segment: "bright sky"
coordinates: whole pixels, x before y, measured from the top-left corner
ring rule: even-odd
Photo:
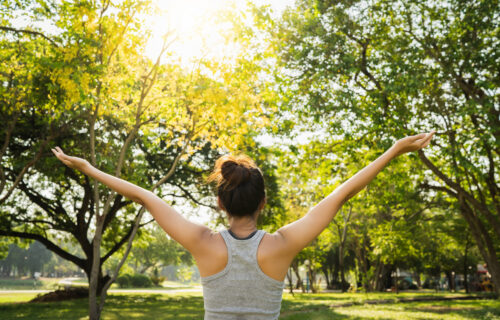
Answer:
[[[235,48],[230,45],[226,44],[221,32],[224,27],[217,18],[217,13],[223,10],[237,10],[245,7],[247,0],[153,0],[158,9],[158,15],[150,18],[153,35],[147,46],[146,53],[150,58],[155,59],[160,51],[162,42],[162,36],[169,30],[174,31],[178,38],[170,47],[169,51],[176,57],[181,59],[182,64],[189,64],[201,57],[210,58],[218,58],[229,57],[235,53]],[[259,5],[270,5],[275,12],[279,13],[289,5],[293,4],[295,0],[253,0],[252,2]]]

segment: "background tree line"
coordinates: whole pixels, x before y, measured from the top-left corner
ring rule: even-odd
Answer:
[[[283,149],[292,154],[292,168],[305,167],[316,195],[318,180],[331,187],[344,170],[347,177],[387,148],[397,139],[409,134],[433,130],[438,130],[430,149],[395,162],[362,194],[352,201],[351,228],[355,228],[356,254],[365,257],[359,259],[359,267],[365,271],[366,280],[381,270],[386,266],[396,266],[404,263],[420,269],[449,268],[453,261],[444,259],[455,249],[465,253],[470,248],[469,235],[491,274],[498,294],[500,286],[500,258],[499,146],[500,120],[499,71],[500,58],[499,25],[500,7],[498,1],[492,0],[475,2],[455,0],[431,1],[326,1],[300,0],[278,17],[269,8],[255,6],[245,13],[231,15],[237,32],[248,53],[246,61],[257,65],[267,78],[272,93],[267,98],[275,124],[269,132],[291,142]],[[306,196],[310,201],[292,199],[301,208],[310,206],[317,198]],[[304,136],[313,137],[303,150],[294,143]],[[338,164],[323,170],[330,159],[340,159]],[[458,240],[456,248],[447,247],[451,236]],[[320,162],[315,168],[308,167],[312,156]],[[355,224],[358,215],[371,223]],[[311,153],[318,145],[322,148],[318,155]],[[422,228],[422,238],[418,238],[415,228]],[[412,254],[403,260],[400,256],[402,251]],[[376,281],[367,287],[377,287]],[[434,259],[433,267],[426,265]]]

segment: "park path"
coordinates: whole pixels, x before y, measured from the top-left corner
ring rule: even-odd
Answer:
[[[31,290],[0,290],[0,294],[18,293],[47,293],[52,291],[54,290],[44,290],[35,289]]]
[[[129,292],[136,293],[159,293],[164,294],[175,293],[196,292],[202,292],[202,290],[201,286],[199,287],[192,288],[178,289],[112,289],[108,290],[108,292],[113,293],[125,293]]]
[[[197,292],[202,292],[202,286],[195,286],[197,287],[169,289],[168,288],[160,289],[147,289],[149,288],[141,289],[109,289],[107,293],[147,293],[170,294],[180,293]],[[39,289],[21,289],[19,290],[0,290],[0,294],[13,293],[47,293],[55,290]],[[76,285],[75,281],[80,280],[80,278],[64,278],[57,283],[59,287],[70,287]]]

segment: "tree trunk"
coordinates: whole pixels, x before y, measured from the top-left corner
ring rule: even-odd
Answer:
[[[452,292],[453,290],[453,282],[454,278],[453,280],[452,272],[450,271],[446,271],[448,272],[445,272],[448,283],[448,291]]]
[[[326,283],[327,284],[326,288],[330,290],[332,287],[330,281],[329,270],[327,266],[322,266],[322,273],[324,274]]]
[[[396,293],[399,294],[399,272],[397,267],[396,270],[395,285]]]
[[[366,257],[364,246],[364,242],[356,242],[356,247],[355,245],[354,251],[356,255],[356,258],[360,267],[361,271],[361,276],[362,280],[361,282],[366,292],[370,292],[373,291],[373,279],[369,279],[368,276],[368,263]]]
[[[343,247],[342,244],[339,248],[339,264],[340,274],[341,288],[342,292],[347,292],[346,283],[344,271],[344,262]]]
[[[378,272],[375,272],[376,276],[376,283],[375,287],[377,291],[381,291],[381,292],[385,291],[385,285],[388,279],[387,273],[388,269],[390,273],[390,269],[387,268],[385,264],[379,261],[377,265]]]
[[[297,261],[294,261],[291,266],[297,278],[296,287],[294,288],[299,289],[300,287],[303,293],[305,292],[305,288],[303,284],[302,280],[300,276],[298,268],[298,264]]]
[[[464,262],[463,266],[464,280],[464,285],[466,293],[469,293],[468,274],[467,257],[468,259],[468,248],[470,243],[470,239],[469,234],[467,234],[465,247],[464,254]]]
[[[421,277],[420,273],[415,272],[414,274],[414,278],[416,279],[418,289],[421,289],[422,288]]]
[[[352,212],[352,206],[350,206],[347,215],[341,212],[343,218],[344,226],[341,231],[340,225],[337,224],[337,229],[340,240],[339,247],[339,264],[341,283],[341,288],[342,292],[347,292],[347,283],[345,279],[344,271],[344,252],[347,235],[348,227],[348,223],[350,219]]]
[[[475,240],[482,257],[486,261],[488,270],[492,278],[496,294],[500,297],[500,262],[497,256],[493,241],[487,231],[482,221],[477,216],[469,204],[461,197],[459,197],[460,208],[462,214],[468,223],[472,234]]]
[[[100,310],[103,310],[99,306],[97,299],[98,295],[102,293],[99,289],[99,278],[101,278],[100,253],[100,249],[102,237],[102,230],[104,221],[103,216],[96,216],[96,228],[95,235],[93,241],[93,255],[89,286],[89,320],[100,320]]]
[[[317,272],[310,265],[306,267],[309,269],[307,271],[309,275],[309,285],[312,293],[317,293],[318,291],[318,287],[316,283],[316,276]]]
[[[495,291],[498,297],[500,297],[500,261],[497,256],[494,244],[487,227],[492,226],[492,233],[500,238],[500,225],[495,216],[488,208],[485,203],[478,200],[458,183],[447,176],[426,157],[424,151],[419,149],[418,154],[423,163],[438,177],[449,187],[436,187],[435,189],[446,192],[458,200],[461,213],[467,222],[481,255],[488,265],[488,270],[491,275]],[[481,216],[488,221],[488,223],[486,227],[481,219]]]
[[[292,273],[291,268],[290,267],[289,269],[286,276],[288,280],[289,284],[289,293],[293,295],[294,294],[293,291]]]
[[[110,278],[109,275],[103,275],[102,270],[102,265],[101,268],[99,272],[99,276],[97,282],[96,296],[100,296],[104,287],[104,286],[109,279]],[[90,271],[85,273],[89,282],[90,284]]]

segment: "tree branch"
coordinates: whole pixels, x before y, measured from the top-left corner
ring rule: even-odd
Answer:
[[[453,181],[437,168],[425,155],[424,151],[419,149],[418,153],[419,157],[426,166],[437,176],[442,180],[457,193],[458,197],[462,197],[470,203],[475,208],[484,215],[487,220],[493,227],[498,237],[500,238],[500,224],[495,216],[490,212],[488,208],[476,199],[469,193],[464,189],[457,183]]]
[[[59,47],[59,46],[54,40],[42,33],[37,31],[25,29],[17,29],[12,27],[4,26],[0,26],[0,30],[9,31],[7,32],[21,33],[28,34],[36,36],[39,36],[47,40],[52,44],[57,47]]]
[[[21,232],[10,230],[0,230],[0,236],[16,237],[21,238],[27,239],[36,240],[45,245],[47,249],[55,253],[64,259],[70,261],[74,263],[81,268],[84,269],[85,265],[85,260],[78,257],[62,249],[54,243],[49,240],[41,235],[25,232]]]

